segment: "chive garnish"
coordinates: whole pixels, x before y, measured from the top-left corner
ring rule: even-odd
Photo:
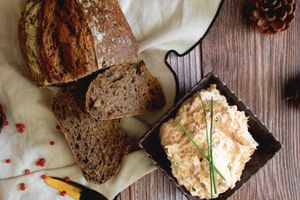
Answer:
[[[206,156],[204,152],[194,140],[188,130],[179,122],[177,122],[178,124],[184,132],[191,142],[196,148],[205,159],[208,160],[207,154]]]
[[[185,134],[186,134],[189,139],[199,152],[202,156],[203,157],[208,161],[209,161],[209,159],[202,149],[199,146],[193,139],[191,135],[183,125],[179,122],[176,123],[181,127],[181,128]],[[215,167],[214,166],[214,170],[219,174],[221,178],[225,180],[225,179],[218,169]]]
[[[217,193],[216,183],[216,179],[213,167],[214,167],[213,155],[212,148],[212,133],[213,129],[212,131],[213,125],[213,114],[214,110],[213,97],[211,99],[211,105],[210,103],[211,111],[211,119],[210,134],[210,154],[211,168],[213,181],[214,189],[215,193]]]
[[[201,93],[199,93],[199,97],[200,97],[201,104],[204,114],[206,129],[205,127],[206,137],[208,151],[208,155],[209,161],[208,159],[209,164],[210,182],[210,188],[211,198],[213,198],[213,186],[214,184],[214,188],[215,194],[216,192],[215,182],[213,183],[213,181],[215,181],[214,176],[213,163],[211,160],[212,153],[211,149],[212,141],[212,130],[210,130],[210,137],[208,134],[208,126],[206,110],[205,110],[203,101],[201,95]],[[211,123],[211,127],[212,129],[212,125]],[[212,103],[211,106],[212,108]]]
[[[206,111],[204,107],[204,105],[201,95],[201,93],[199,93],[199,95],[201,103],[205,118],[206,129],[207,145],[209,150],[209,145],[210,147],[208,140],[208,126],[207,119],[206,115],[207,117]],[[224,177],[215,166],[214,169],[219,175],[223,180],[226,180]],[[212,124],[211,123],[211,127],[212,129]],[[211,134],[212,132],[212,131],[211,129]],[[212,115],[211,117],[213,117]]]
[[[216,182],[215,170],[224,181],[225,179],[224,177],[220,172],[214,165],[212,141],[213,124],[214,110],[214,106],[213,97],[211,98],[210,105],[210,114],[211,112],[210,121],[210,130],[209,132],[208,126],[206,110],[205,110],[203,101],[200,93],[199,92],[200,99],[204,114],[206,127],[205,129],[206,135],[206,140],[208,149],[207,156],[205,153],[195,141],[189,132],[181,123],[182,122],[177,122],[177,123],[181,128],[191,142],[205,159],[209,162],[210,178],[210,188],[211,198],[213,198],[213,194],[215,193],[216,195],[217,191]]]
[[[206,135],[208,150],[209,165],[210,175],[210,188],[211,198],[213,198],[213,188],[215,194],[217,193],[216,182],[216,180],[214,170],[213,154],[212,149],[212,137],[213,119],[213,97],[211,98],[210,107],[211,116],[210,117],[211,121],[209,137],[208,136],[208,126],[206,110],[205,110],[203,101],[200,92],[199,95],[202,107],[204,113],[206,128]]]

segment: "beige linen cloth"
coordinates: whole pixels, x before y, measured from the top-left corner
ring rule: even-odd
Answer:
[[[91,184],[86,182],[75,162],[62,133],[56,129],[56,121],[49,108],[49,103],[57,89],[38,89],[31,80],[25,64],[20,53],[16,34],[18,21],[25,2],[25,0],[0,0],[0,102],[4,107],[10,125],[4,129],[0,136],[0,200],[37,199],[69,199],[69,197],[60,197],[57,191],[45,185],[40,176],[44,174],[51,176],[61,177],[68,176],[73,180],[88,186],[102,193],[110,199],[114,198],[118,193],[143,176],[156,169],[152,163],[141,150],[129,154],[119,174],[108,182],[102,185]],[[165,55],[168,51],[173,49],[180,53],[184,53],[204,35],[217,12],[221,0],[120,0],[120,4],[139,43],[139,55],[146,63],[150,71],[160,80],[167,98],[167,105],[161,111],[149,114],[142,119],[147,125],[136,118],[123,119],[121,125],[131,137],[138,139],[148,130],[149,124],[153,124],[166,110],[172,106],[176,93],[175,80],[173,75],[164,62]],[[18,134],[14,125],[19,122],[23,122],[26,126],[24,134]],[[44,168],[38,167],[34,163],[40,158],[46,158],[46,164]],[[25,191],[19,190],[18,184],[24,182],[28,187]],[[31,170],[31,175],[23,175],[26,168]],[[4,159],[11,159],[11,164],[6,164]],[[55,141],[55,146],[48,145],[51,140]]]

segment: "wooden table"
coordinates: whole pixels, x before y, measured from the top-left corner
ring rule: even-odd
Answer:
[[[240,199],[247,200],[300,200],[300,110],[286,102],[284,98],[284,88],[286,81],[300,73],[300,17],[299,12],[291,28],[288,31],[274,35],[264,35],[248,27],[243,16],[244,0],[225,0],[221,11],[215,23],[204,40],[197,45],[194,50],[184,57],[178,57],[172,53],[168,60],[177,73],[179,80],[181,96],[205,74],[211,71],[219,75],[222,80],[257,114],[284,146],[280,153],[244,185],[231,199],[236,200]],[[118,199],[123,200],[180,200],[187,199],[175,187],[161,171],[156,171],[144,177],[121,193]]]

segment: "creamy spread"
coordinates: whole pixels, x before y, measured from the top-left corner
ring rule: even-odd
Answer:
[[[206,134],[206,126],[205,119],[200,97],[201,96],[206,113],[207,123],[208,128],[210,129],[210,121],[211,117],[210,108],[210,102],[213,97],[213,107],[212,146],[214,165],[221,173],[224,176],[225,180],[215,172],[217,192],[213,197],[216,197],[230,188],[234,188],[237,181],[239,181],[246,163],[247,163],[258,145],[252,137],[248,130],[247,119],[244,112],[238,111],[236,106],[229,106],[225,97],[220,94],[215,85],[211,85],[208,89],[196,93],[190,98],[184,102],[177,113],[175,119],[171,119],[162,125],[160,132],[161,143],[164,148],[171,163],[172,173],[177,180],[179,184],[184,186],[194,196],[209,199],[211,198],[210,185],[210,173],[208,161],[200,154],[179,125],[178,122],[186,128],[200,148],[207,154],[208,148]]]

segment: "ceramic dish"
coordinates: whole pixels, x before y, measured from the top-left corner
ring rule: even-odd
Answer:
[[[153,161],[157,166],[161,170],[167,175],[184,194],[189,200],[199,200],[200,198],[191,195],[183,186],[179,185],[176,179],[171,172],[171,164],[167,157],[167,155],[160,143],[159,132],[162,124],[175,116],[181,104],[189,98],[196,92],[208,88],[210,84],[216,84],[220,93],[226,97],[229,105],[236,105],[239,111],[244,111],[248,119],[249,131],[253,138],[259,145],[249,161],[246,165],[241,177],[241,180],[237,182],[235,187],[218,196],[217,200],[223,200],[228,198],[246,182],[280,150],[282,146],[258,118],[215,74],[208,74],[200,81],[183,97],[140,139],[139,145]]]

